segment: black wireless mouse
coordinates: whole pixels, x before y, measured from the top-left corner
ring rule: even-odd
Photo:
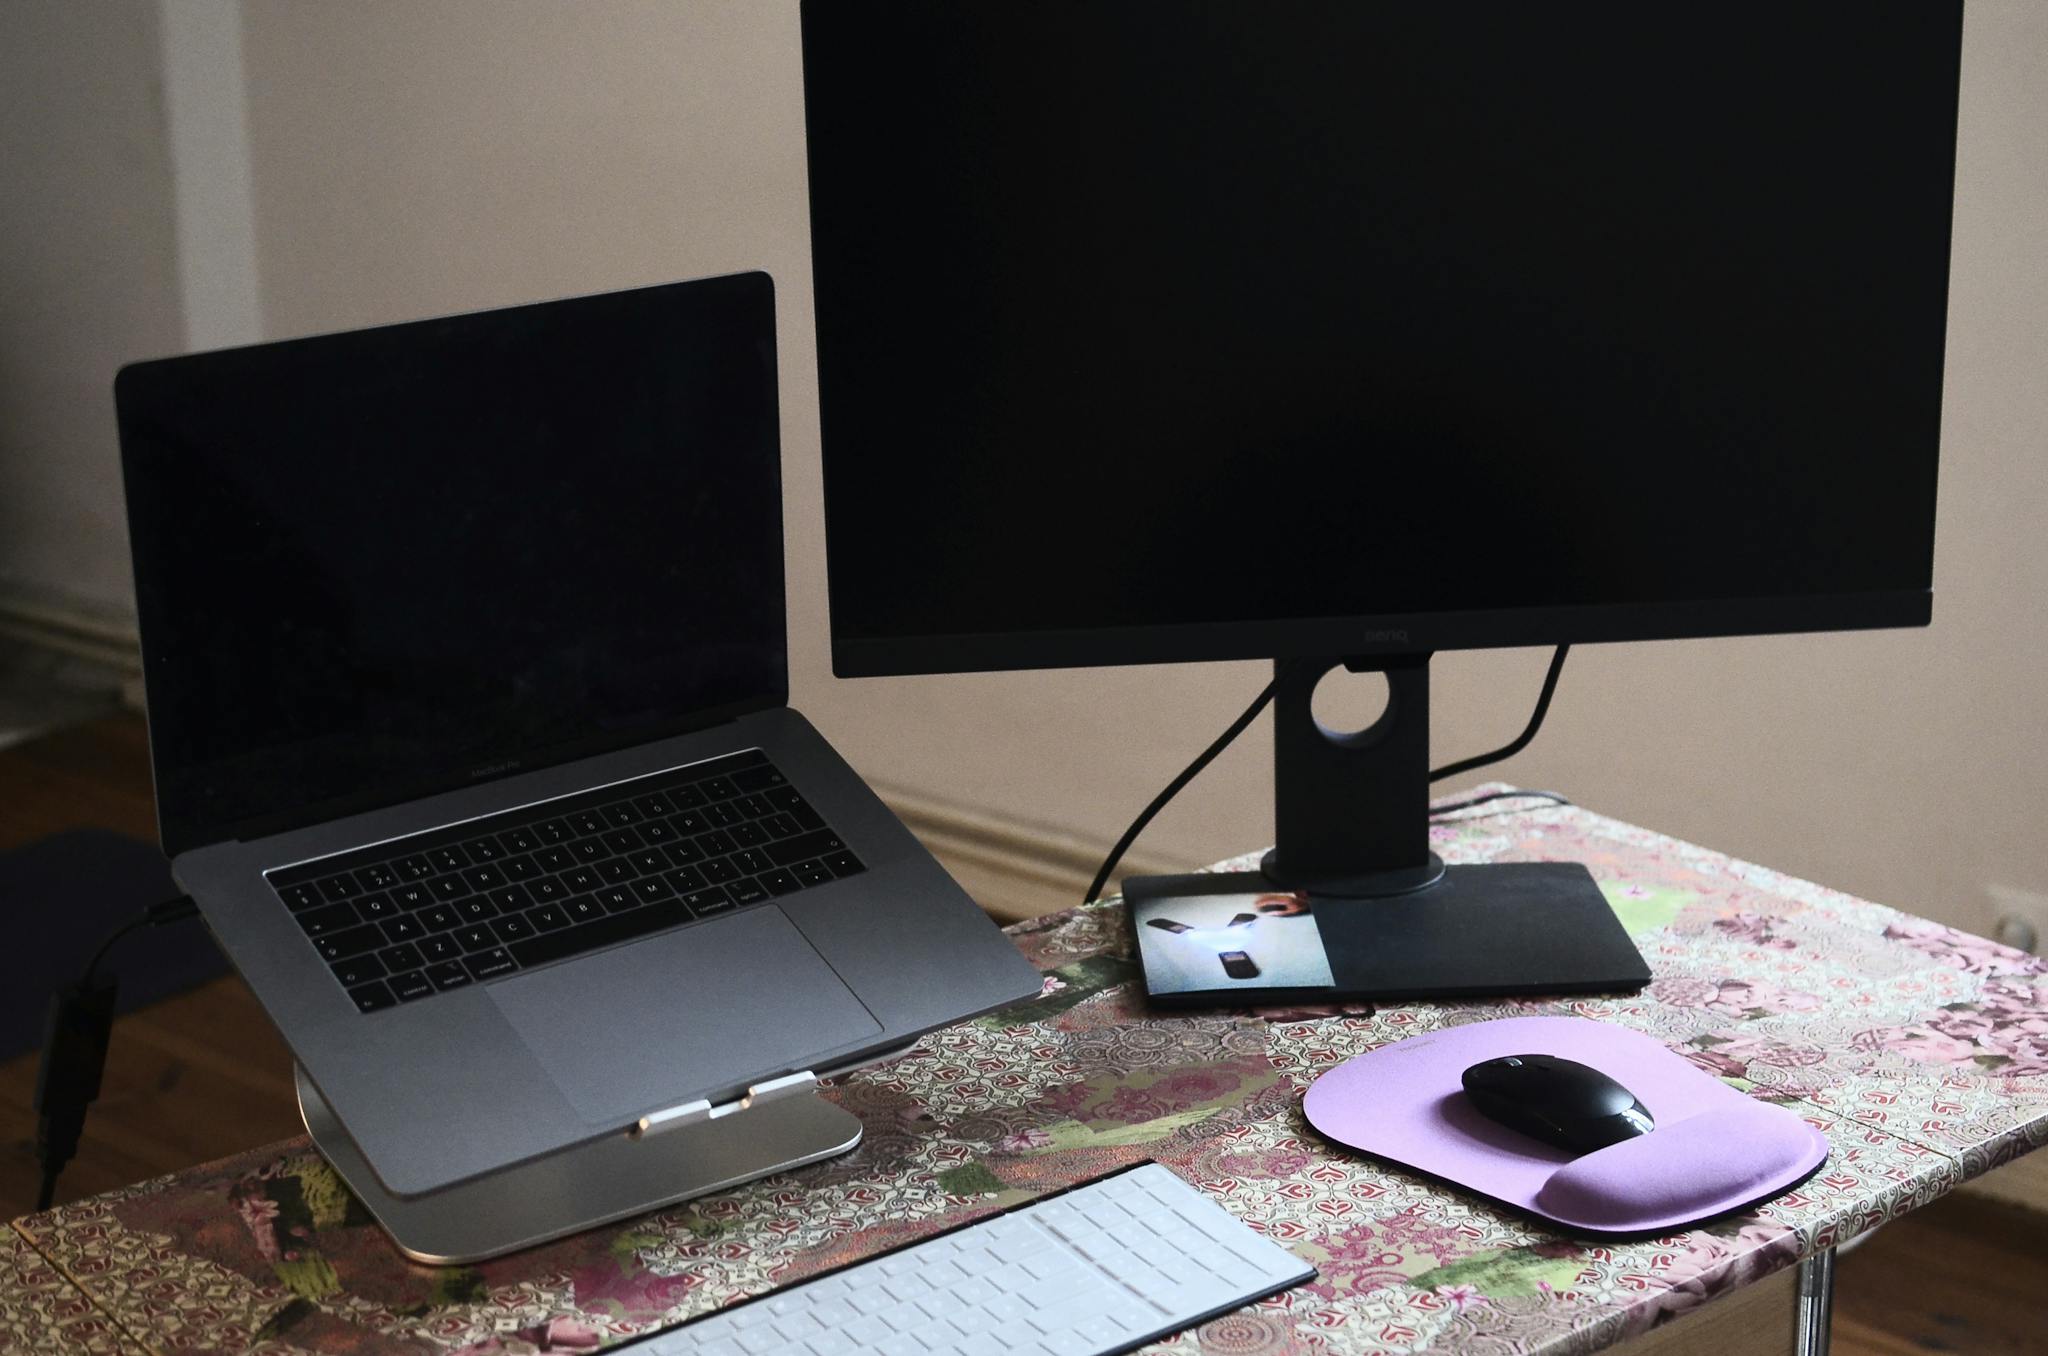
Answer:
[[[1543,1054],[1521,1054],[1488,1060],[1465,1068],[1460,1081],[1474,1108],[1498,1123],[1571,1153],[1583,1154],[1654,1130],[1654,1118],[1629,1090],[1604,1073],[1576,1061]]]

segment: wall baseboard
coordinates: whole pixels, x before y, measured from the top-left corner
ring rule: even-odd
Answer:
[[[1109,846],[1056,829],[940,799],[898,785],[877,783],[874,790],[989,914],[1006,923],[1078,904]],[[1181,872],[1194,868],[1139,849],[1126,855],[1118,876]]]
[[[141,670],[140,638],[133,617],[119,611],[63,600],[17,588],[0,587],[0,637],[39,651],[51,652],[101,665],[125,677],[139,677]]]

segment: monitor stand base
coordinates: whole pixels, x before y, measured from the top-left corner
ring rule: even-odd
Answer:
[[[1220,965],[1201,991],[1162,992],[1147,967],[1148,989],[1155,1003],[1170,1006],[1232,1006],[1611,993],[1638,989],[1650,980],[1650,970],[1590,873],[1579,863],[1546,862],[1451,866],[1434,885],[1371,899],[1308,892],[1310,918],[1265,914],[1249,925],[1183,936],[1142,936],[1138,954],[1146,961],[1146,947],[1203,944],[1245,952],[1267,983],[1226,977]],[[1207,913],[1194,902],[1207,895],[1294,894],[1260,872],[1237,872],[1126,879],[1124,892],[1137,924],[1152,916],[1191,921]],[[1312,921],[1333,982],[1328,986],[1285,983],[1288,953],[1301,948],[1301,925]],[[1259,908],[1232,903],[1229,912]]]
[[[637,1138],[621,1133],[423,1195],[400,1197],[384,1188],[303,1070],[294,1066],[301,1116],[317,1148],[406,1257],[436,1266],[479,1261],[848,1152],[860,1142],[863,1128],[858,1118],[813,1091],[780,1097],[733,1113]]]

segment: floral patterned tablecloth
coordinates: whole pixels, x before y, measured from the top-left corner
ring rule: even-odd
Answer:
[[[1117,901],[1018,925],[1011,936],[1046,976],[1038,1000],[929,1036],[902,1058],[840,1081],[829,1094],[865,1122],[865,1143],[844,1157],[488,1264],[435,1270],[402,1260],[302,1138],[16,1221],[0,1295],[0,1344],[19,1350],[499,1353],[583,1351],[610,1344],[1147,1157],[1162,1162],[1320,1271],[1315,1281],[1158,1345],[1164,1351],[1561,1353],[1597,1350],[1905,1212],[2048,1140],[2048,967],[2041,959],[1572,807],[1501,810],[1496,803],[1432,830],[1449,861],[1574,860],[1588,864],[1657,976],[1639,996],[1408,1005],[1378,1011],[1148,1012],[1136,982],[1125,912]],[[1833,1156],[1808,1182],[1748,1214],[1652,1241],[1613,1243],[1565,1237],[1488,1202],[1324,1145],[1302,1121],[1300,1094],[1319,1073],[1376,1045],[1438,1027],[1533,1012],[1586,1015],[1646,1032],[1737,1087],[1794,1109],[1829,1136]]]

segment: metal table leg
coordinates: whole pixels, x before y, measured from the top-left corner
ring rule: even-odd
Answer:
[[[1826,1356],[1829,1351],[1834,1280],[1835,1249],[1831,1247],[1801,1262],[1798,1275],[1798,1307],[1795,1350],[1798,1356]]]

